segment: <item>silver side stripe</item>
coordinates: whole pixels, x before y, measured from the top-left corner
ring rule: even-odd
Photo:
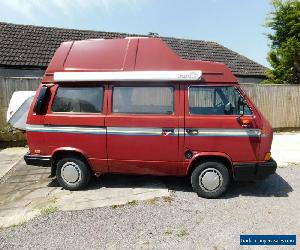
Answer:
[[[81,127],[73,126],[53,126],[33,125],[28,125],[27,123],[26,127],[26,131],[41,132],[46,132],[65,133],[78,133],[97,134],[106,134],[106,128],[104,127],[89,127],[79,126]]]
[[[211,128],[190,128],[185,129],[181,128],[177,129],[158,128],[130,127],[96,127],[74,126],[54,126],[32,125],[27,125],[26,128],[27,131],[35,132],[70,133],[93,134],[127,135],[138,136],[159,136],[163,135],[172,136],[191,136],[214,137],[258,137],[262,134],[260,129],[233,129]],[[164,130],[169,131],[164,134]],[[189,131],[192,130],[192,132]]]
[[[261,130],[259,129],[210,129],[202,128],[194,129],[195,128],[191,129],[197,131],[194,133],[189,134],[188,131],[188,129],[186,129],[186,135],[189,136],[227,136],[250,137],[256,137],[261,135]]]
[[[109,134],[124,135],[122,134],[131,135],[161,135],[162,133],[162,129],[160,128],[140,128],[142,127],[137,128],[121,127],[107,127],[107,133]]]

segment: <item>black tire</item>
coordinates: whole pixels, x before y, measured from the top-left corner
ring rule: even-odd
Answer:
[[[200,197],[207,198],[215,198],[219,197],[227,191],[230,181],[230,177],[227,167],[222,163],[217,161],[209,160],[210,161],[201,162],[193,171],[191,177],[191,182],[193,189]],[[211,179],[216,180],[210,182]]]
[[[64,189],[71,190],[71,191],[75,190],[79,190],[83,189],[87,186],[89,182],[91,177],[91,173],[89,168],[86,163],[79,158],[75,157],[67,157],[59,160],[57,164],[56,172],[56,176],[59,183]]]

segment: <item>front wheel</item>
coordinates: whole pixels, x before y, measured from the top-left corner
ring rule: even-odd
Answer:
[[[62,159],[58,161],[56,171],[57,180],[62,187],[68,190],[78,190],[82,189],[87,186],[88,183],[90,179],[91,175],[90,171],[86,163],[81,160],[81,159],[73,157],[68,157],[66,158],[62,158]]]
[[[220,162],[214,161],[207,161],[201,163],[196,167],[192,173],[191,178],[191,183],[194,191],[200,196],[206,198],[215,198],[219,197],[227,191],[230,182],[230,178],[228,170],[224,164]]]

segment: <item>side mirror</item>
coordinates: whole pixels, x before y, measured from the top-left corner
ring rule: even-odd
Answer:
[[[238,107],[239,113],[240,115],[244,115],[245,106],[247,105],[246,101],[244,97],[240,96],[238,100]]]

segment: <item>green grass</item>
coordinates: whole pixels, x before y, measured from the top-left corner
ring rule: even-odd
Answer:
[[[167,197],[163,197],[164,201],[170,203],[174,200],[172,196],[165,196]]]
[[[127,202],[127,205],[133,206],[138,205],[138,202],[136,200],[132,200],[132,201]]]
[[[14,224],[8,227],[11,228],[17,228],[22,226],[26,223],[24,222],[19,222],[21,223]]]
[[[21,227],[27,222],[19,222],[21,223],[17,223],[9,226],[8,227],[0,226],[0,231],[5,229],[8,228],[14,228],[12,229]]]
[[[0,127],[0,133],[9,133],[14,132],[17,130],[15,129],[11,126],[11,125],[7,123],[8,124],[6,124],[2,127]]]
[[[124,207],[124,205],[122,204],[119,205],[115,204],[110,207],[113,209],[115,209]]]
[[[153,199],[149,199],[148,202],[148,203],[152,205],[156,205],[159,200],[158,198],[151,198]]]
[[[166,229],[164,232],[165,235],[172,235],[173,233],[174,232],[170,229]]]
[[[189,234],[186,229],[183,229],[179,231],[176,235],[179,237],[183,237],[189,235]]]
[[[42,209],[41,212],[42,215],[48,215],[54,213],[58,211],[58,207],[51,205],[47,207]]]
[[[126,205],[133,206],[138,205],[138,201],[134,200],[133,200],[131,201],[130,201],[125,204],[116,204],[109,206],[113,209],[115,209],[124,207]]]
[[[196,221],[197,226],[198,225],[202,223],[204,219],[200,216],[197,216]]]

